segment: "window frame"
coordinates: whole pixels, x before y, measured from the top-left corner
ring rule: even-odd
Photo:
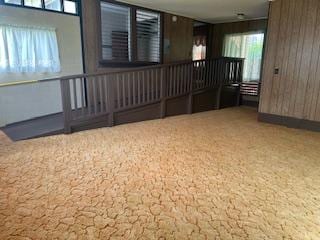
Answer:
[[[41,2],[41,7],[26,6],[25,4],[25,0],[21,0],[21,4],[17,4],[5,2],[5,0],[0,0],[0,5],[9,6],[13,7],[30,9],[43,11],[57,13],[69,15],[76,16],[80,16],[80,1],[82,0],[71,0],[75,2],[76,6],[76,13],[69,13],[64,11],[64,0],[59,0],[61,5],[61,9],[59,12],[58,10],[46,9],[44,0],[40,0]]]
[[[152,65],[163,64],[163,22],[164,20],[163,16],[163,12],[147,8],[137,6],[130,4],[114,1],[116,0],[98,0],[97,3],[98,14],[97,15],[97,22],[98,26],[97,33],[98,37],[99,59],[99,67],[135,67]],[[103,2],[113,4],[130,8],[130,19],[131,24],[129,33],[131,37],[129,38],[131,39],[130,43],[131,47],[131,61],[123,61],[109,60],[103,59],[102,35],[101,12],[101,3]],[[159,30],[160,28],[159,55],[160,55],[159,62],[153,62],[137,61],[137,33],[136,14],[137,10],[147,11],[159,14],[160,20],[160,25]]]
[[[226,40],[228,36],[233,35],[250,35],[259,34],[263,34],[264,39],[263,40],[262,54],[259,78],[259,80],[255,80],[245,81],[243,81],[247,83],[254,82],[260,82],[260,84],[262,80],[263,68],[264,59],[266,44],[267,37],[267,33],[265,30],[259,29],[260,30],[255,30],[240,32],[236,32],[228,33],[224,34],[223,38],[222,55],[223,56],[225,56]],[[244,75],[244,72],[243,73]]]

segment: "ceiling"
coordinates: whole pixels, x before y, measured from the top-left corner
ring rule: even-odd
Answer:
[[[239,21],[237,17],[237,13],[244,13],[246,19],[258,19],[267,17],[268,13],[269,0],[121,0],[119,1],[157,10],[159,10],[175,14],[192,18],[198,20],[212,23],[225,22]]]

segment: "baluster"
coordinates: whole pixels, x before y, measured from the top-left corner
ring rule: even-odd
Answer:
[[[174,77],[173,72],[173,66],[172,66],[170,67],[169,68],[169,72],[170,76],[169,79],[169,92],[168,96],[172,96],[173,94],[173,75]]]
[[[91,82],[89,77],[87,77],[88,88],[87,91],[88,96],[87,98],[88,104],[87,102],[88,106],[88,115],[90,116],[92,113],[92,99],[93,101],[92,97],[93,99],[92,88],[93,90],[92,82]]]
[[[119,74],[116,75],[117,85],[117,108],[119,109],[121,108],[120,101],[121,97],[120,96],[120,78]]]
[[[141,80],[140,76],[141,75],[139,71],[137,74],[138,76],[138,80],[137,78],[138,84],[138,104],[141,104],[141,82],[142,78]]]
[[[71,124],[72,118],[71,114],[72,109],[71,104],[70,85],[70,84],[69,80],[64,79],[66,80],[61,79],[60,81],[61,93],[63,110],[64,124],[64,129],[65,133],[71,133]]]
[[[74,79],[76,78],[72,79],[73,87],[73,91],[74,107],[74,113],[75,117],[78,117],[78,111],[77,96],[77,88],[76,79]]]
[[[109,79],[107,75],[104,75],[103,78],[103,85],[104,91],[105,95],[104,93],[105,110],[106,114],[107,112],[111,112],[110,111],[111,106],[110,108],[111,103],[110,99],[107,98],[111,97],[109,95],[109,90],[110,92],[108,84],[109,80],[108,82]]]
[[[183,72],[184,70],[184,79],[183,92],[186,93],[188,92],[188,81],[189,83],[188,79],[191,77],[188,75],[188,65],[190,64],[185,64],[184,67]]]
[[[166,114],[166,98],[168,93],[167,90],[167,80],[166,76],[168,76],[164,73],[166,73],[168,68],[169,71],[170,67],[168,67],[166,68],[160,68],[160,97],[161,101],[160,114],[161,118],[164,118]]]
[[[82,78],[80,78],[81,88],[81,115],[84,116],[85,104],[85,95],[84,97],[85,92],[84,79]]]
[[[104,87],[102,85],[103,82],[102,79],[103,76],[99,76],[98,79],[99,80],[98,83],[100,92],[99,93],[100,97],[99,95],[100,99],[100,113],[103,113],[104,111],[104,104],[103,95],[104,97],[103,91]]]
[[[155,75],[155,90],[156,100],[160,99],[159,98],[159,93],[158,89],[159,85],[158,73],[159,69],[156,69],[154,73]]]
[[[132,75],[132,80],[133,96],[133,105],[136,105],[137,104],[136,100],[137,102],[136,89],[136,72],[133,72]]]
[[[94,102],[94,113],[96,116],[98,112],[98,108],[97,93],[97,81],[96,77],[93,77],[92,81],[93,83],[93,90],[94,100],[93,98]]]
[[[154,80],[154,76],[153,72],[155,71],[151,70],[150,69],[150,74],[151,88],[151,98],[153,102],[155,98],[154,94],[155,96],[154,89],[155,89],[154,86],[155,83],[154,82],[155,78]]]
[[[143,103],[147,102],[146,101],[146,96],[147,98],[146,94],[146,90],[145,75],[145,71],[143,71],[141,72],[142,76],[142,82],[143,88],[142,89],[143,99]]]
[[[126,97],[125,82],[125,75],[122,74],[121,76],[122,82],[122,104],[123,102],[122,106],[123,108],[126,107],[127,104],[126,99],[127,99]]]
[[[131,83],[130,74],[128,74],[130,73],[126,74],[127,85],[128,91],[128,106],[130,107],[132,105],[131,92],[132,94],[131,87]]]

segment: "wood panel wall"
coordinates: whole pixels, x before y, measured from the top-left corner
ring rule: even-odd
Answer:
[[[224,23],[211,25],[209,36],[209,47],[208,52],[210,57],[221,57],[223,52],[223,47],[225,35],[229,34],[238,33],[242,33],[256,31],[263,31],[265,32],[267,28],[267,21],[266,19],[262,19],[260,20],[253,20],[237,22],[228,23]]]
[[[170,43],[170,47],[169,51],[164,50],[163,58],[165,63],[173,62],[183,60],[188,60],[192,58],[193,30],[193,20],[185,17],[177,16],[177,22],[172,22],[172,15],[164,12],[163,17],[164,18],[163,25],[163,31],[164,39],[168,39]],[[99,33],[100,24],[99,19],[99,0],[91,0],[89,1],[82,1],[82,11],[83,31],[84,51],[84,55],[86,70],[87,73],[100,72],[110,69],[102,66],[99,63],[100,50],[99,41],[100,36]]]
[[[173,23],[172,19],[173,15],[166,13],[164,15],[164,63],[177,62],[175,61],[192,60],[193,36],[193,19],[187,18],[185,17],[177,16],[177,21]],[[169,46],[167,45],[169,42]]]
[[[99,27],[97,14],[100,14],[98,9],[98,1],[94,0],[88,1],[81,1],[82,7],[82,16],[83,38],[84,52],[85,70],[87,73],[91,73],[99,71],[99,53],[100,49],[99,44]]]
[[[259,111],[261,113],[312,121],[320,121],[320,21],[320,0],[278,0],[271,3],[265,59],[264,64],[262,88]],[[276,69],[280,70],[278,75]]]

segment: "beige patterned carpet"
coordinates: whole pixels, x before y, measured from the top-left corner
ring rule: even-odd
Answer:
[[[12,143],[2,135],[0,141],[0,239],[194,239],[253,239],[295,239],[299,240],[312,239],[320,239],[320,134],[265,124],[256,122],[256,113],[247,107],[229,109],[120,126],[27,141]]]

